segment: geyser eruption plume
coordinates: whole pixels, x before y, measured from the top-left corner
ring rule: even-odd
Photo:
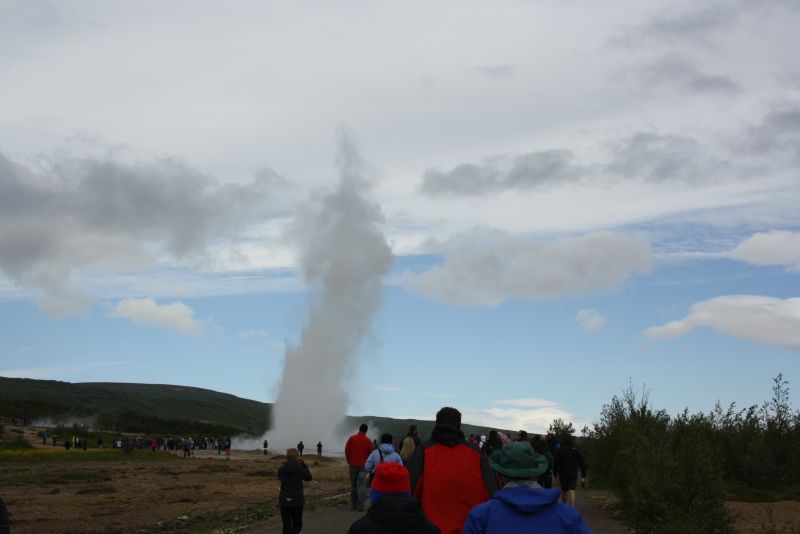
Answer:
[[[295,223],[294,234],[300,246],[301,262],[306,282],[319,288],[320,300],[312,307],[298,347],[287,346],[280,392],[274,406],[271,429],[268,433],[271,448],[294,447],[302,439],[311,451],[318,440],[322,440],[327,450],[341,450],[336,428],[343,421],[349,398],[345,388],[357,362],[360,347],[370,328],[371,318],[379,304],[382,278],[393,262],[392,252],[378,225],[383,220],[379,205],[368,202],[362,195],[370,186],[364,177],[364,166],[353,140],[346,132],[340,132],[339,158],[340,182],[336,190],[321,197],[315,205],[299,214]]]

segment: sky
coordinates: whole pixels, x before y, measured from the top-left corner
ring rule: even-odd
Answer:
[[[745,407],[766,400],[778,372],[794,387],[800,384],[800,139],[800,5],[789,0],[669,1],[346,1],[96,1],[0,0],[0,376],[62,380],[162,383],[204,387],[270,403],[278,398],[284,361],[301,343],[314,311],[327,308],[309,251],[308,220],[324,227],[331,217],[308,218],[338,187],[345,138],[364,163],[358,188],[374,211],[369,219],[391,248],[392,264],[381,275],[379,302],[368,310],[363,336],[333,381],[343,386],[348,414],[430,418],[445,404],[461,409],[465,423],[542,432],[556,416],[582,426],[598,420],[603,404],[630,385],[649,390],[653,405],[671,412],[709,410],[718,402]],[[327,246],[345,262],[359,262],[359,252]],[[309,390],[329,366],[307,369]]]

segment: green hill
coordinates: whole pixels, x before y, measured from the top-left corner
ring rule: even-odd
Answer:
[[[273,404],[237,397],[233,395],[195,387],[155,384],[117,383],[73,383],[56,381],[0,377],[0,416],[26,418],[29,422],[39,419],[69,423],[75,420],[92,419],[96,427],[108,430],[154,434],[195,433],[207,435],[236,434],[242,433],[260,435],[266,431]],[[374,428],[400,436],[406,433],[410,424],[418,424],[419,436],[429,436],[434,424],[432,420],[396,419],[367,415],[363,416],[348,416],[341,429],[347,433],[354,431],[361,422],[368,422]],[[462,429],[465,433],[487,434],[488,428],[465,424]]]
[[[170,385],[122,383],[77,383],[0,377],[0,415],[25,418],[29,420],[44,419],[63,421],[85,418],[95,418],[98,427],[110,430],[137,432],[168,433],[174,432],[243,433],[261,434],[265,431],[272,405],[200,388]]]

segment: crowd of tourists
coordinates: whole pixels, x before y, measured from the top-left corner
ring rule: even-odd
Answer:
[[[580,477],[581,484],[585,484],[586,466],[570,437],[558,441],[537,436],[530,437],[521,430],[514,440],[493,429],[488,436],[465,436],[461,430],[461,414],[456,408],[444,407],[436,415],[436,423],[429,440],[423,441],[418,437],[416,424],[411,426],[407,435],[397,441],[388,433],[380,436],[380,443],[367,437],[368,426],[364,424],[346,442],[345,455],[349,468],[351,509],[364,512],[367,497],[370,503],[366,514],[354,521],[347,534],[399,533],[484,534],[500,534],[512,532],[590,533],[576,507],[575,491]],[[301,533],[304,501],[303,482],[311,480],[312,475],[297,448],[287,450],[286,463],[277,471],[281,486],[279,500],[284,534]],[[558,480],[560,488],[552,488],[554,479]]]
[[[141,450],[182,452],[184,457],[193,456],[195,451],[200,450],[216,451],[218,455],[226,454],[230,456],[232,443],[229,435],[217,438],[205,437],[200,438],[186,437],[147,437],[143,436],[135,437],[117,437],[106,444],[102,436],[98,436],[95,442],[96,448],[104,448],[107,444],[110,448],[119,449],[132,449]],[[47,445],[49,441],[53,447],[62,446],[67,450],[73,449],[78,450],[88,450],[92,441],[88,438],[74,435],[61,439],[56,434],[51,434],[46,430],[39,434],[43,441],[43,445]]]

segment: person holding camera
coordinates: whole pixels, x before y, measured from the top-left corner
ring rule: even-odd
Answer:
[[[282,534],[299,534],[302,529],[302,516],[304,504],[304,482],[312,481],[312,474],[301,458],[299,452],[295,447],[287,450],[285,463],[280,467],[277,474],[280,482],[279,505],[283,527]]]

